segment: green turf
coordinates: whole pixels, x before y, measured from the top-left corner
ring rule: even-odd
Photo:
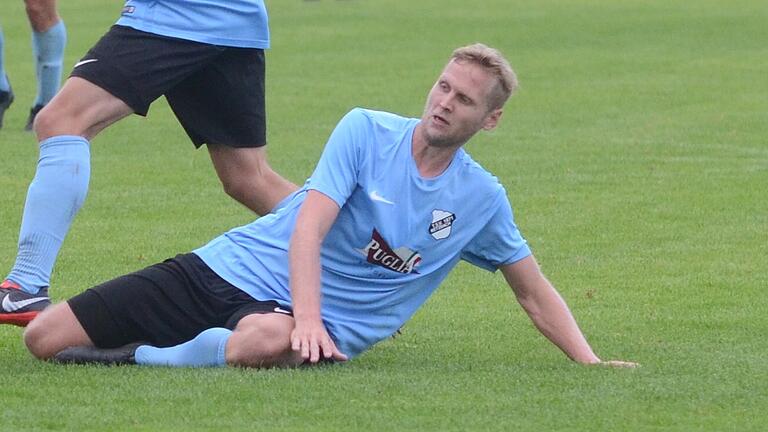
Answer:
[[[273,43],[268,59],[269,149],[273,167],[297,183],[308,176],[335,121],[352,106],[363,106],[419,115],[427,90],[453,47],[478,40],[507,52],[523,86],[509,104],[498,130],[476,137],[468,151],[506,184],[519,223],[547,275],[561,291],[600,357],[641,361],[637,371],[575,366],[536,332],[499,277],[462,264],[396,340],[384,342],[348,365],[294,371],[184,370],[142,368],[57,367],[32,360],[23,347],[19,328],[0,327],[0,366],[4,377],[0,402],[0,430],[420,430],[760,431],[766,428],[768,365],[764,338],[768,324],[768,34],[768,3],[757,1],[540,1],[379,0],[269,1]],[[58,301],[108,278],[198,246],[229,227],[248,222],[252,215],[223,194],[204,150],[194,152],[163,101],[154,105],[149,119],[129,118],[94,140],[91,192],[65,243],[53,280],[52,294]],[[2,6],[6,64],[18,98],[0,133],[0,249],[0,272],[12,266],[22,205],[37,155],[34,138],[21,130],[34,94],[28,29],[20,0]],[[59,1],[70,34],[66,62],[68,69],[116,18],[120,4],[98,0]]]

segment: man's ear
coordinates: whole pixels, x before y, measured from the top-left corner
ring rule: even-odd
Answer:
[[[497,125],[503,113],[503,109],[495,109],[489,114],[483,124],[483,130],[490,130],[494,129]]]

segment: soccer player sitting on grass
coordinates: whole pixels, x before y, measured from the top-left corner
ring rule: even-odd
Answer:
[[[430,91],[421,120],[356,108],[343,117],[330,137],[316,169],[303,188],[289,196],[276,211],[248,225],[231,230],[197,250],[100,285],[42,312],[27,328],[24,341],[35,357],[66,363],[140,364],[144,365],[282,367],[353,358],[397,331],[419,308],[461,258],[487,270],[500,270],[537,328],[571,359],[579,363],[635,366],[630,362],[601,360],[586,341],[564,301],[542,273],[513,220],[512,210],[504,187],[461,148],[477,131],[494,129],[502,114],[502,107],[517,85],[513,70],[497,50],[478,44],[457,49]]]

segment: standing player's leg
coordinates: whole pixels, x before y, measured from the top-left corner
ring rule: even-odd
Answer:
[[[0,297],[9,298],[16,307],[3,309],[0,301],[0,323],[24,324],[38,312],[20,307],[23,295],[32,296],[36,309],[49,301],[43,291],[48,286],[53,266],[64,238],[87,193],[90,169],[89,142],[99,131],[131,113],[146,115],[149,104],[165,93],[190,136],[199,147],[203,142],[257,146],[265,144],[263,110],[241,109],[243,94],[248,87],[228,85],[214,66],[209,75],[197,73],[207,69],[207,65],[223,66],[237,82],[253,71],[227,67],[220,55],[228,50],[215,46],[177,39],[163,37],[122,26],[114,26],[75,66],[71,77],[57,95],[38,115],[34,128],[40,143],[40,156],[37,172],[29,190],[22,221],[17,259],[12,271],[0,287]],[[188,82],[178,94],[184,96],[180,100],[171,96],[178,84]],[[251,121],[255,112],[262,120],[255,127]],[[232,96],[235,106],[231,108],[228,96]],[[220,89],[229,90],[229,94],[219,93]],[[263,85],[260,99],[263,106]],[[26,314],[23,320],[18,319],[22,313]],[[192,75],[198,79],[187,80]],[[236,118],[229,118],[234,111]]]
[[[13,93],[4,68],[4,36],[1,27],[0,30],[0,128],[2,128],[5,111],[9,108],[13,101],[14,97]]]
[[[266,151],[265,147],[254,147],[240,148],[208,144],[208,150],[214,166],[226,193],[259,215],[267,214],[288,195],[296,190],[297,186],[276,173],[267,162]]]
[[[0,286],[0,298],[11,300],[10,307],[4,307],[0,301],[0,323],[24,325],[49,303],[46,291],[57,255],[65,236],[87,193],[90,173],[90,159],[89,140],[109,125],[134,112],[145,115],[151,103],[165,91],[161,84],[174,75],[170,72],[162,75],[153,72],[151,65],[168,52],[154,37],[125,27],[113,26],[73,69],[71,76],[59,93],[38,113],[34,128],[40,143],[40,156],[35,176],[29,188],[23,214],[17,256],[13,269]],[[161,45],[155,49],[147,49],[153,42]],[[21,306],[33,299],[34,303],[27,307]]]
[[[35,60],[37,84],[37,95],[30,112],[25,129],[29,131],[32,130],[34,119],[41,109],[54,97],[60,86],[64,53],[67,35],[66,29],[63,21],[58,15],[56,8],[56,0],[25,0],[26,10],[29,21],[32,28],[32,43]]]
[[[214,166],[226,192],[248,208],[261,215],[268,213],[283,199],[298,188],[271,169],[266,158],[265,61],[263,49],[252,49],[230,48],[222,50],[218,56],[204,67],[175,86],[166,96],[174,112],[195,146],[206,144]]]
[[[59,94],[40,112],[36,125],[40,151],[36,173],[29,187],[22,217],[16,261],[11,271],[0,286],[0,296],[4,300],[0,306],[0,324],[5,323],[24,326],[49,304],[47,289],[55,260],[71,223],[85,199],[88,189],[90,173],[90,150],[89,140],[104,128],[134,111],[126,104],[99,87],[81,78],[73,77],[67,81]]]

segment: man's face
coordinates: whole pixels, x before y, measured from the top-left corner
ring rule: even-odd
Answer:
[[[501,114],[501,109],[488,110],[488,98],[496,82],[495,78],[480,67],[471,63],[458,63],[452,60],[446,67],[429,93],[421,124],[422,133],[428,145],[445,148],[463,145],[467,141],[480,129],[492,129],[496,124]]]

